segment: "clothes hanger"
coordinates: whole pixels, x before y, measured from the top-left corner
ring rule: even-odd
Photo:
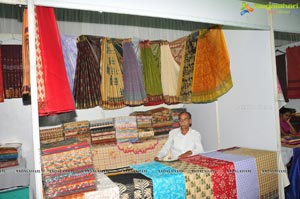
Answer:
[[[277,52],[285,54],[287,53],[281,50],[277,49],[274,51]]]

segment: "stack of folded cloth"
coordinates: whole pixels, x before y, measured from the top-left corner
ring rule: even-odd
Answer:
[[[65,139],[72,138],[76,138],[77,140],[90,142],[90,135],[89,122],[87,121],[77,121],[79,122],[74,122],[64,123],[63,127],[64,129],[64,133]]]
[[[19,165],[20,159],[22,154],[21,153],[21,148],[22,144],[20,143],[8,143],[0,145],[0,168],[4,168],[14,166]]]
[[[143,140],[149,139],[153,137],[154,137],[154,131],[152,127],[152,116],[150,112],[144,112],[140,111],[138,112],[134,112],[129,115],[131,116],[135,116],[136,118],[137,125],[138,131],[138,137],[140,141]]]
[[[300,135],[298,134],[294,134],[296,135],[290,135],[282,137],[281,141],[284,143],[291,145],[295,145],[300,144]]]
[[[121,117],[116,117],[115,120],[116,138],[118,143],[123,142],[139,142],[137,128],[136,117],[134,116],[123,116]]]
[[[173,122],[172,127],[174,128],[178,128],[180,126],[179,123],[179,114],[182,112],[186,111],[186,108],[173,108],[175,109],[171,109],[171,111]]]
[[[51,143],[56,142],[62,141],[64,140],[63,127],[56,127],[54,128],[40,129],[40,143],[43,144]]]
[[[103,119],[90,121],[90,127],[91,139],[92,145],[101,144],[115,144],[116,142],[116,137],[114,123],[114,119],[112,118],[106,118],[108,119]]]
[[[173,120],[171,112],[171,110],[167,108],[161,107],[162,108],[153,109],[148,111],[152,116],[152,126],[154,130],[154,134],[155,136],[164,135],[169,133],[169,131],[173,129],[172,124],[173,126]]]
[[[94,173],[91,151],[90,147],[90,143],[86,142],[80,142],[75,139],[67,139],[60,142],[48,144],[41,145],[42,149],[42,156],[41,156],[43,176],[44,193],[47,198],[51,198],[65,196],[89,191],[96,190],[96,181]]]

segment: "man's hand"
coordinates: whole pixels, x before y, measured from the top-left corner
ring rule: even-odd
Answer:
[[[159,161],[159,158],[157,157],[154,158],[155,161]]]
[[[192,151],[188,151],[184,153],[179,156],[179,158],[182,158],[187,157],[191,155],[192,155]]]

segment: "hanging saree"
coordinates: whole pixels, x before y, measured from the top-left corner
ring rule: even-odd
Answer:
[[[73,93],[77,110],[78,109],[82,109],[91,108],[101,105],[100,83],[101,81],[99,59],[100,61],[100,41],[101,37],[82,35],[78,37],[77,42],[78,53],[77,58]]]
[[[20,98],[22,95],[21,88],[22,90],[22,76],[23,72],[22,61],[22,49],[21,45],[3,45],[1,46],[2,50],[2,65],[3,75],[4,97],[5,99],[14,98]]]
[[[22,36],[22,55],[23,73],[22,92],[23,104],[30,104],[30,70],[29,51],[29,42],[28,23],[28,12],[27,8],[25,8],[23,14]]]
[[[124,90],[124,100],[126,105],[132,106],[141,105],[147,102],[147,97],[144,86],[144,82],[142,74],[142,66],[138,61],[136,55],[134,51],[133,43],[130,41],[124,41],[123,44],[123,55],[124,59],[123,68]]]
[[[117,57],[115,49],[111,40],[107,38],[103,38],[101,41],[101,53],[100,66],[101,82],[100,86],[102,102],[101,107],[104,109],[117,109],[125,107],[124,100],[124,86],[122,74],[122,70]]]
[[[170,45],[171,52],[175,60],[178,64],[179,66],[182,65],[184,56],[185,54],[185,48],[187,39],[186,35],[185,37],[180,38],[176,40],[169,42],[169,47]]]
[[[40,6],[36,6],[36,16],[36,32],[37,68],[38,94],[38,101],[39,115],[42,116],[56,114],[66,112],[74,111],[75,109],[74,103],[68,82],[65,68],[64,63],[62,50],[59,33],[56,21],[55,13],[53,8],[42,7]]]
[[[3,84],[3,80],[2,65],[2,49],[0,44],[0,102],[4,102],[4,95]]]
[[[168,43],[167,44],[166,42],[161,44],[160,48],[161,52],[161,78],[163,94],[164,100],[166,104],[173,104],[178,103],[178,99],[176,95],[177,93],[178,74],[179,72],[180,67],[176,62],[173,57]]]
[[[77,51],[76,41],[76,37],[72,36],[68,36],[64,35],[66,36],[61,36],[61,40],[63,52],[65,66],[67,74],[69,84],[72,94],[73,92],[74,82],[76,66],[76,62],[78,50]]]
[[[295,47],[290,47],[286,49],[287,66],[288,78],[288,98],[291,99],[300,99],[300,55],[300,47],[298,46],[293,46]]]
[[[194,65],[193,75],[192,82],[192,103],[206,103],[214,101],[227,92],[232,88],[232,80],[230,70],[230,63],[229,56],[226,45],[224,34],[220,28],[209,29],[208,33],[206,30],[200,31],[199,38],[197,43],[197,47]]]
[[[158,43],[153,44],[148,41],[149,40],[141,42],[140,41],[141,54],[141,58],[143,65],[143,74],[146,93],[148,98],[148,102],[143,105],[148,106],[156,105],[164,103],[162,91],[161,77],[160,52],[160,48]]]
[[[177,95],[179,98],[179,102],[186,103],[191,103],[192,80],[193,78],[194,64],[196,49],[197,42],[199,31],[198,31],[189,35],[186,42],[184,56],[183,62],[180,68],[179,76],[178,80]]]

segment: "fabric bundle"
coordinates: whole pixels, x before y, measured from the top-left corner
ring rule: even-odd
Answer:
[[[162,108],[153,109],[148,111],[152,116],[152,126],[154,130],[155,136],[164,135],[168,134],[169,131],[172,130],[173,118],[172,120],[171,110],[167,108],[161,107]]]
[[[39,116],[49,115],[66,112],[74,111],[75,109],[74,103],[68,82],[68,81],[64,64],[62,49],[61,45],[60,38],[55,16],[54,9],[46,7],[36,6],[35,10],[36,12],[36,35],[37,77],[38,99]]]
[[[93,164],[91,155],[90,144],[87,142],[79,142],[71,139],[53,144],[42,145],[42,154],[41,158],[42,166],[43,173],[44,191],[46,198],[58,197],[84,192],[91,191],[96,189],[96,181],[94,173],[90,171],[93,170]]]
[[[5,99],[14,98],[20,98],[22,95],[22,77],[23,73],[22,60],[22,46],[20,45],[2,45],[1,48],[1,58],[2,65],[3,83],[4,95]]]
[[[4,168],[8,167],[15,166],[19,165],[20,159],[22,155],[21,148],[22,144],[20,143],[8,143],[4,144],[0,144],[0,168]]]
[[[194,65],[192,83],[192,103],[206,103],[210,102],[215,101],[229,90],[232,88],[232,82],[230,70],[230,62],[225,40],[224,34],[220,28],[209,29],[208,33],[206,30],[199,32],[199,37],[197,41],[197,45],[195,58]]]
[[[41,129],[40,132],[40,143],[42,144],[46,144],[56,142],[63,141],[64,139],[63,127],[54,127],[56,128]]]
[[[90,127],[91,139],[92,145],[101,144],[101,145],[106,144],[115,144],[116,142],[116,137],[114,123],[114,119],[112,118],[108,118],[106,119],[96,120],[90,121]]]
[[[136,143],[132,144],[128,142],[120,143],[117,145],[96,145],[92,147],[93,159],[94,167],[96,170],[100,170],[113,169],[123,167],[130,165],[153,161],[154,158],[161,149],[165,143],[167,139],[166,137],[162,138],[159,138],[146,140],[140,143]]]
[[[138,112],[133,112],[129,115],[131,116],[135,116],[136,117],[137,127],[137,128],[141,129],[146,128],[151,128],[152,126],[152,116],[150,112],[144,111],[140,111]]]
[[[71,91],[73,94],[74,82],[76,67],[77,54],[78,52],[76,42],[76,37],[72,36],[68,36],[64,35],[66,36],[61,36],[61,40],[63,53],[65,66],[69,84]]]
[[[161,71],[160,54],[160,50],[159,43],[153,43],[148,40],[144,41],[141,41],[140,44],[141,54],[141,58],[143,65],[143,75],[146,93],[148,98],[148,102],[143,105],[146,105],[150,106],[152,105],[156,105],[164,103],[161,79]]]
[[[138,137],[137,128],[136,117],[134,116],[123,116],[121,117],[116,117],[115,120],[116,138],[118,143],[123,142],[138,142]]]
[[[288,98],[291,99],[299,99],[300,97],[300,56],[299,58],[300,52],[300,47],[296,46],[294,47],[290,47],[286,49],[287,66],[288,70]]]
[[[117,109],[121,108],[125,106],[124,101],[124,85],[121,66],[117,54],[116,49],[114,48],[112,40],[104,37],[101,41],[101,53],[100,66],[101,82],[100,86],[102,102],[101,107],[104,109]]]
[[[123,67],[124,92],[124,100],[126,105],[131,106],[141,105],[147,102],[147,97],[144,86],[144,82],[143,78],[142,67],[141,63],[139,63],[135,53],[133,43],[130,41],[124,41],[123,44],[123,56],[124,60]]]
[[[101,101],[100,84],[101,80],[100,71],[100,41],[101,37],[82,35],[77,38],[77,46],[78,50],[76,66],[73,94],[76,106],[77,109],[81,109],[92,108],[101,105]]]
[[[154,132],[153,128],[145,128],[143,129],[138,129],[138,137],[140,141],[141,141],[153,138],[154,136]]]
[[[263,150],[256,150],[245,148],[234,148],[234,149],[222,151],[225,153],[239,155],[250,156],[255,158],[256,162],[256,168],[257,170],[260,195],[260,198],[278,198],[278,180],[277,163],[277,156],[276,152],[267,151]]]
[[[78,140],[82,141],[91,142],[90,134],[89,123],[88,121],[77,121],[79,122],[74,122],[64,123],[63,126],[63,130],[65,138],[66,139],[72,138],[76,138]]]
[[[164,101],[167,104],[174,104],[178,103],[177,90],[178,77],[180,66],[174,59],[171,52],[169,44],[167,42],[163,42],[160,44],[161,58],[161,78]]]

